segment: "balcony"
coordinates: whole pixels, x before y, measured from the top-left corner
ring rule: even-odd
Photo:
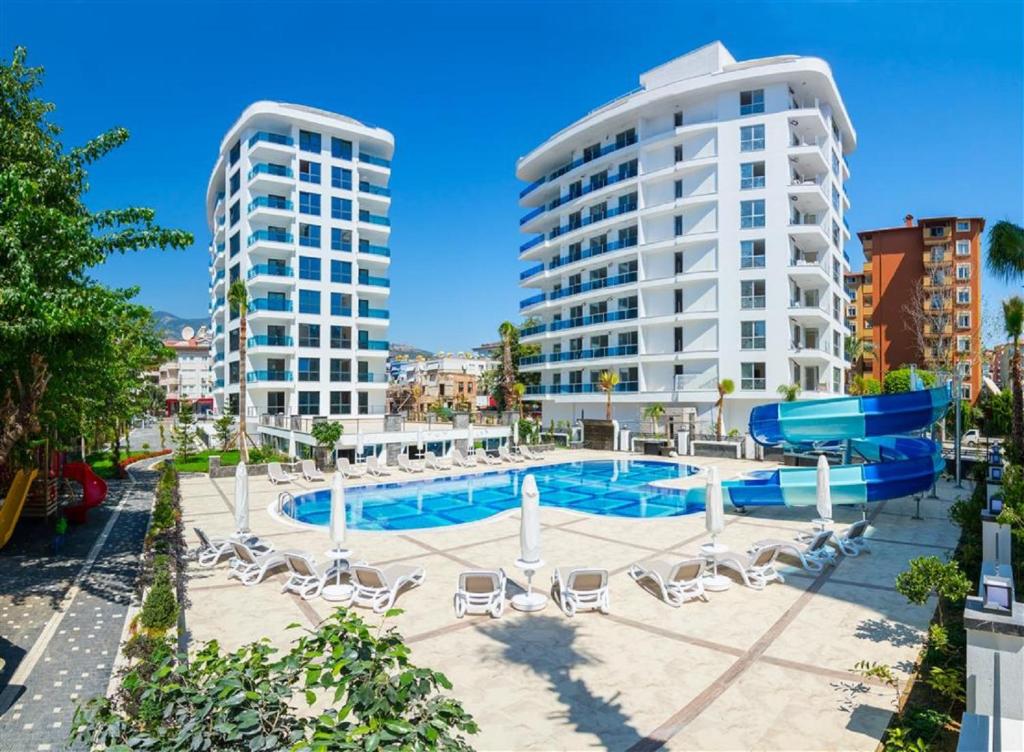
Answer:
[[[359,373],[357,377],[359,383],[373,383],[375,380],[375,374],[371,373]]]
[[[384,197],[391,197],[391,192],[389,188],[378,186],[364,181],[360,181],[359,186],[359,192],[366,193],[372,195]]]
[[[282,178],[291,179],[293,176],[292,170],[286,166],[270,163],[256,163],[248,174],[247,179],[250,181],[259,176],[265,176],[273,178]]]
[[[637,238],[633,237],[618,241],[614,241],[607,243],[593,245],[577,254],[572,254],[558,258],[557,260],[550,262],[548,268],[553,269],[578,261],[627,248],[634,247],[638,244]]]
[[[538,188],[546,182],[545,178],[541,177],[520,191],[519,196],[521,199]]]
[[[374,351],[382,351],[387,352],[389,349],[389,342],[377,340],[363,340],[358,343],[358,349]]]
[[[520,302],[520,310],[544,301],[546,298],[546,293],[540,293],[525,299]]]
[[[390,318],[389,310],[385,309],[364,308],[359,311],[358,316],[362,318],[380,319],[385,320]]]
[[[293,347],[293,337],[286,335],[265,335],[256,335],[247,339],[247,345],[249,348],[270,347]]]
[[[533,385],[527,386],[526,393],[528,395],[590,394],[595,393],[605,394],[598,383],[580,383],[578,384],[541,385]],[[613,388],[615,393],[635,393],[639,391],[638,381],[621,381]]]
[[[256,298],[249,301],[248,313],[263,312],[291,312],[293,309],[292,301],[287,299],[269,298]]]
[[[580,360],[601,359],[632,356],[638,355],[638,345],[626,345],[626,346],[586,349],[556,353],[543,354],[534,356],[528,356],[520,359],[520,366],[535,365],[547,363],[559,363]]]
[[[674,391],[686,392],[705,391],[713,391],[717,389],[718,379],[717,367],[700,373],[685,373],[675,375],[673,383]]]
[[[523,253],[534,247],[539,244],[545,242],[545,236],[542,234],[533,238],[525,243],[520,245],[520,253]]]
[[[213,359],[215,363],[224,361],[225,355],[223,352],[218,352],[214,355]]]
[[[222,389],[223,388],[225,383],[223,378],[219,378],[214,380],[214,387],[218,389]]]
[[[290,267],[281,265],[259,264],[252,267],[247,274],[247,279],[252,279],[258,276],[268,276],[285,278],[289,278],[293,277],[293,271]]]
[[[520,281],[525,280],[543,272],[545,268],[544,263],[540,263],[520,273]]]
[[[597,314],[558,321],[554,321],[549,325],[540,325],[540,331],[558,331],[603,323],[636,319],[638,315],[638,308]],[[527,336],[527,330],[523,330],[523,336]],[[532,327],[529,329],[536,329],[539,327]]]
[[[251,214],[256,210],[260,208],[290,211],[294,208],[291,201],[280,197],[272,196],[258,196],[247,205],[247,212]]]
[[[293,243],[293,235],[287,232],[276,230],[259,230],[249,236],[246,245],[251,246],[258,242]]]
[[[621,206],[616,206],[601,212],[583,217],[578,224],[569,224],[558,227],[548,233],[548,239],[554,239],[572,231],[609,219],[631,213],[637,211],[637,203],[634,201]]]
[[[391,169],[391,161],[386,159],[365,153],[361,152],[358,155],[359,161],[370,165],[387,169]]]
[[[357,252],[391,258],[390,247],[371,244],[365,241],[360,241]]]
[[[260,131],[251,136],[248,142],[248,147],[251,148],[258,143],[263,142],[276,145],[289,146],[293,146],[294,142],[292,138],[288,136],[264,131]]]
[[[359,215],[359,221],[371,224],[390,227],[390,220],[388,217],[381,215],[375,215],[365,210],[360,210]]]
[[[225,277],[225,273],[222,269],[217,271],[210,283],[209,286],[211,290],[217,286],[224,281]]]
[[[214,312],[223,307],[226,301],[224,297],[218,297],[211,303],[210,307],[210,311]]]
[[[627,180],[637,177],[638,173],[634,171],[620,174],[616,173],[610,175],[606,173],[599,174],[598,179],[587,183],[579,192],[563,194],[557,197],[546,205],[538,207],[521,218],[519,222],[521,226],[547,211],[553,210],[561,206],[591,193]]]
[[[637,140],[635,136],[633,138],[624,140],[622,143],[611,143],[601,148],[595,153],[581,157],[566,164],[549,174],[547,179],[549,182],[555,180],[565,174],[587,163],[636,144]]]
[[[632,283],[637,281],[637,272],[631,272],[601,279],[595,279],[557,291],[550,293],[549,300],[555,300],[575,295],[594,290],[626,284]]]
[[[294,380],[292,371],[283,370],[258,370],[246,372],[246,380],[249,383],[266,382],[290,382]]]
[[[390,288],[390,281],[388,278],[371,276],[366,274],[360,274],[358,277],[358,284],[385,288]]]

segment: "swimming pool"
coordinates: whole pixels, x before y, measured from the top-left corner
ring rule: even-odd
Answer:
[[[486,473],[351,488],[346,490],[347,524],[350,528],[369,531],[407,530],[457,525],[481,520],[519,506],[521,481],[528,474],[534,475],[540,491],[541,505],[600,515],[634,518],[668,517],[702,511],[704,507],[703,487],[684,490],[674,490],[652,487],[651,482],[689,476],[698,472],[697,468],[673,463],[636,460],[576,462],[529,468],[513,467]],[[297,495],[281,511],[298,522],[326,526],[329,520],[330,490],[324,489]]]

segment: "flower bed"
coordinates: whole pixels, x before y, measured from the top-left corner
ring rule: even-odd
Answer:
[[[120,472],[120,477],[125,477],[126,468],[133,463],[152,458],[171,454],[171,449],[165,449],[161,450],[128,455],[117,464]]]

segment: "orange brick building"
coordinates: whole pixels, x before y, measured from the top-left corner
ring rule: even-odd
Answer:
[[[984,219],[975,217],[935,217],[916,220],[908,214],[903,226],[858,232],[865,256],[864,271],[846,276],[854,292],[847,318],[854,335],[866,343],[862,368],[880,380],[891,370],[910,364],[936,371],[960,370],[963,398],[974,402],[980,394],[982,381],[981,292],[982,261],[981,246]]]

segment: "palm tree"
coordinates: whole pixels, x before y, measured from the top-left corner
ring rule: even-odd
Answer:
[[[863,356],[866,348],[863,340],[855,336],[845,338],[845,348],[846,361],[850,364],[849,369],[851,373],[856,372],[858,375],[863,374]],[[846,382],[849,383],[849,377]]]
[[[782,384],[777,389],[777,393],[783,397],[783,401],[788,402],[796,401],[801,390],[800,384]]]
[[[516,403],[519,413],[520,419],[522,418],[523,398],[525,396],[527,388],[526,384],[519,382],[514,382],[513,388],[516,399]]]
[[[513,341],[518,335],[519,331],[515,324],[507,321],[501,323],[498,329],[502,345],[502,385],[503,409],[508,410],[515,404],[515,390],[516,376],[512,353]]]
[[[1024,228],[1008,221],[1003,220],[996,223],[989,228],[988,240],[987,266],[992,273],[1005,281],[1010,282],[1024,278]]]
[[[600,373],[598,383],[600,390],[606,393],[607,402],[606,403],[606,420],[612,421],[612,394],[616,387],[620,381],[618,374],[612,371],[604,371]]]
[[[231,309],[239,312],[239,405],[239,438],[238,442],[240,457],[243,462],[248,462],[249,458],[246,440],[246,389],[247,323],[248,294],[244,283],[240,280],[236,280],[229,288],[227,298]]]
[[[652,422],[655,436],[659,435],[660,431],[659,421],[665,412],[664,406],[659,403],[653,403],[645,408],[643,412],[643,416]]]
[[[723,436],[723,416],[724,400],[726,396],[734,392],[735,388],[734,382],[730,379],[723,379],[717,384],[718,398],[715,406],[717,411],[716,426],[716,435],[718,440],[721,441]]]
[[[1019,296],[1013,296],[1003,302],[1004,329],[1012,341],[1012,351],[1010,368],[1012,399],[1012,433],[1011,450],[1019,460],[1024,451],[1024,391],[1022,391],[1021,376],[1020,338],[1024,329],[1024,300]]]

